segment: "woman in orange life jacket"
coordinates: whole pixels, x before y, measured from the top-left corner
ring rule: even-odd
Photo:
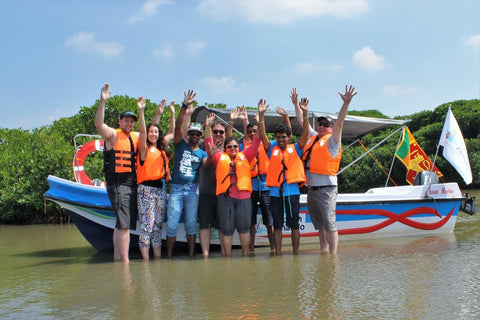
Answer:
[[[266,176],[269,160],[262,143],[259,147],[259,152],[255,159],[250,163],[252,180],[252,192],[251,196],[252,208],[252,217],[250,231],[250,250],[254,251],[256,233],[257,231],[257,216],[258,208],[261,209],[263,223],[266,229],[270,247],[273,252],[275,251],[273,217],[270,207],[270,190],[266,185]],[[249,123],[247,114],[245,109],[240,109],[237,115],[231,113],[230,118],[231,122],[237,118],[242,120],[246,131],[241,146],[241,150],[251,144],[254,136],[258,129],[257,123],[259,120],[258,112],[254,115],[255,123]],[[290,120],[287,113],[283,107],[276,107],[275,111],[282,116],[286,125],[291,128]]]
[[[284,214],[286,217],[286,226],[291,229],[291,238],[293,254],[298,254],[300,238],[299,225],[300,193],[299,186],[305,182],[305,174],[303,164],[300,158],[304,147],[308,137],[308,128],[303,128],[301,135],[296,144],[289,144],[291,137],[291,129],[287,126],[283,124],[278,125],[275,131],[275,141],[269,141],[266,135],[264,121],[264,115],[268,107],[265,100],[260,100],[258,104],[259,115],[258,130],[264,146],[270,159],[269,164],[269,168],[266,179],[266,184],[270,189],[271,209],[273,217],[275,249],[275,254],[280,256],[282,241],[282,230],[284,226]],[[304,97],[300,103],[300,107],[303,113],[303,118],[308,119],[308,100]]]
[[[166,148],[173,138],[173,132],[175,124],[175,115],[174,102],[172,101],[169,106],[171,115],[169,132],[164,136],[157,122],[165,107],[165,99],[162,100],[158,107],[152,124],[150,122],[146,128],[145,123],[144,110],[146,102],[141,96],[137,101],[139,113],[139,140],[137,160],[138,208],[138,215],[140,224],[139,233],[139,248],[144,260],[149,260],[150,243],[155,258],[158,259],[161,255],[161,231],[166,209],[166,192],[165,187],[170,178],[169,169],[169,161],[166,152]]]
[[[250,162],[254,159],[258,152],[258,148],[260,144],[260,140],[257,133],[252,144],[242,152],[239,151],[239,142],[233,137],[225,138],[224,148],[225,152],[221,152],[213,143],[212,134],[212,126],[216,115],[210,114],[206,120],[205,140],[206,150],[209,155],[206,166],[215,165],[217,182],[216,189],[216,194],[218,198],[218,205],[219,225],[223,238],[224,251],[226,257],[230,257],[233,238],[233,234],[236,228],[239,235],[243,257],[248,254],[250,239],[249,228],[250,230],[251,212],[252,208],[250,199],[252,190],[250,168]]]

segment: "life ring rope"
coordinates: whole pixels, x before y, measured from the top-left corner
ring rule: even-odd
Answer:
[[[75,178],[78,183],[89,185],[98,185],[98,179],[93,180],[88,177],[84,170],[84,164],[85,160],[89,154],[98,151],[104,151],[104,140],[92,140],[78,147],[76,151],[75,155],[73,159],[73,169]],[[104,185],[103,181],[100,185]]]

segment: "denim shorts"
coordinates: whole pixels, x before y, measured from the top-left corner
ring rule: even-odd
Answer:
[[[178,228],[183,210],[185,215],[185,226],[186,234],[189,235],[196,234],[197,230],[197,211],[199,194],[198,189],[198,184],[196,183],[182,185],[178,184],[171,184],[170,192],[168,201],[167,214],[166,233],[168,237],[176,237]]]

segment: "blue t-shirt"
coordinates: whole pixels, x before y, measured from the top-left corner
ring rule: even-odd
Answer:
[[[284,189],[283,192],[283,196],[296,195],[300,195],[300,191],[299,184],[297,183],[287,183],[283,185]],[[270,189],[270,196],[279,197],[280,197],[280,189],[279,187],[271,186]],[[272,152],[272,151],[275,146],[277,146],[277,142],[277,140],[270,141],[270,149],[267,153],[267,154],[270,160]],[[298,156],[301,158],[303,153],[303,148],[299,148],[298,142],[294,144],[295,150]]]
[[[207,155],[205,151],[199,148],[193,151],[186,141],[183,138],[179,143],[175,144],[175,148],[174,167],[172,173],[172,184],[180,184],[182,185],[190,183],[198,183],[199,171],[200,167],[202,164],[202,159],[207,158]]]
[[[266,185],[266,175],[258,175],[258,176],[251,179],[252,187],[252,191],[268,191],[269,189]],[[240,143],[240,151],[243,151],[244,149],[244,144],[242,143]]]

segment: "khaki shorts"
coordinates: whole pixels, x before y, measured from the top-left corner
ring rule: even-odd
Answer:
[[[336,212],[335,214],[337,194],[338,196],[337,186],[322,186],[320,187],[309,187],[307,202],[310,216],[313,224],[316,230],[319,230],[324,228],[328,231],[337,231],[338,229],[336,223]]]

